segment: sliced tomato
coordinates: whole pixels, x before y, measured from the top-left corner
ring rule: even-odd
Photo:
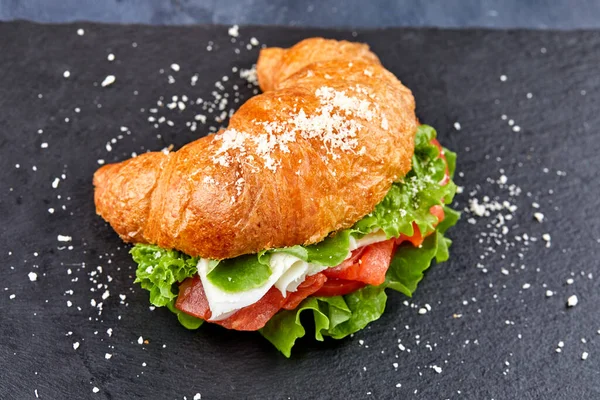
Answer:
[[[417,247],[421,245],[423,243],[424,239],[424,238],[421,234],[419,227],[414,223],[413,224],[413,230],[414,232],[412,236],[408,236],[403,234],[401,234],[398,238],[394,239],[396,245],[400,245],[402,243],[406,241],[410,242],[413,246]]]
[[[179,286],[179,293],[174,306],[181,311],[198,318],[205,320],[209,319],[211,316],[209,305],[200,279],[198,275],[193,276],[195,277],[185,279]]]
[[[430,208],[430,213],[435,216],[438,220],[438,223],[442,222],[444,220],[445,216],[444,210],[443,206],[439,205],[435,205]]]
[[[328,279],[323,273],[319,273],[314,275],[306,277],[305,281],[300,284],[295,292],[291,292],[287,294],[286,301],[282,307],[283,309],[292,310],[296,308],[305,298],[313,294],[322,288]]]
[[[297,307],[300,302],[320,289],[327,279],[323,274],[319,273],[308,277],[300,284],[295,292],[291,292],[284,298],[279,290],[273,287],[257,302],[240,310],[229,317],[220,321],[210,321],[229,329],[248,331],[254,331],[260,329],[282,308],[293,309]],[[179,287],[179,295],[174,306],[179,310],[188,314],[208,321],[212,315],[200,278],[196,275],[195,277],[186,279]]]
[[[328,297],[341,295],[345,295],[353,292],[366,286],[364,282],[332,278],[327,278],[327,280],[324,284],[319,290],[314,293],[315,296]]]
[[[354,281],[358,281],[376,286],[384,282],[386,273],[395,247],[395,239],[391,239],[386,241],[372,244],[364,247],[360,255],[359,259],[351,264],[347,262],[357,258],[354,254],[351,258],[337,267],[327,269],[323,273],[329,278],[333,278]]]

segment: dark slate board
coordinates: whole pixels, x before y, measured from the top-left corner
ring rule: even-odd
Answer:
[[[223,26],[159,27],[78,24],[46,26],[21,22],[0,24],[0,327],[0,399],[42,398],[179,399],[201,393],[203,398],[250,398],[583,399],[600,398],[600,320],[599,305],[600,201],[600,146],[596,129],[600,124],[600,32],[558,32],[394,29],[358,32],[258,27],[242,28],[235,44]],[[252,36],[267,44],[288,46],[305,37],[320,35],[368,42],[386,66],[415,91],[420,119],[436,127],[442,142],[459,153],[458,183],[465,191],[455,199],[458,209],[466,207],[470,198],[489,196],[519,206],[510,222],[508,234],[496,244],[486,245],[493,218],[483,218],[467,213],[449,235],[454,239],[451,261],[431,268],[408,308],[402,295],[391,293],[385,315],[367,329],[343,341],[301,340],[291,359],[286,359],[257,334],[237,333],[206,325],[194,333],[183,329],[167,310],[149,311],[146,293],[133,283],[133,266],[127,248],[94,212],[91,179],[99,158],[112,163],[148,149],[158,150],[173,143],[176,148],[207,132],[213,116],[194,133],[184,126],[198,111],[198,106],[162,111],[175,125],[152,128],[148,111],[160,96],[211,97],[215,82],[227,74],[226,91],[239,84],[242,99],[252,94],[231,67],[251,67],[259,51],[244,46]],[[118,77],[114,85],[103,89],[99,84],[108,73]],[[534,221],[532,202],[538,202],[545,222]],[[580,302],[575,308],[566,308],[567,298],[576,293]],[[123,137],[107,151],[104,144],[121,133]],[[58,234],[72,236],[72,242],[57,242]],[[196,87],[189,86],[192,73],[200,75]],[[423,316],[417,311],[427,303],[433,308]],[[178,73],[168,69],[173,61],[182,65]],[[541,238],[543,233],[551,234],[551,248]],[[516,133],[508,123],[511,118],[522,129]],[[537,239],[524,246],[523,233]],[[38,280],[29,281],[28,272],[37,272]],[[89,302],[103,302],[102,313]],[[111,51],[117,56],[113,63],[105,59]],[[560,340],[564,342],[561,354],[555,351]],[[86,28],[83,37],[75,33],[79,27]],[[507,185],[495,183],[506,174]],[[51,186],[56,177],[61,178],[57,188]],[[120,131],[121,126],[129,127],[130,135]],[[411,352],[398,349],[398,340]],[[138,345],[140,335],[150,343]],[[169,73],[177,82],[168,84]],[[505,242],[515,245],[504,251]]]

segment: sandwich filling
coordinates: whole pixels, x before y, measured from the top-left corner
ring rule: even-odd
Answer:
[[[385,198],[372,211],[349,229],[336,232],[317,244],[269,250],[225,260],[214,260],[189,256],[175,250],[166,250],[153,245],[136,244],[131,252],[137,265],[136,281],[150,292],[150,302],[157,307],[167,306],[185,327],[195,329],[205,321],[216,323],[230,329],[243,330],[258,330],[288,357],[296,338],[304,336],[305,330],[300,320],[300,313],[312,311],[315,324],[315,337],[320,341],[325,336],[342,338],[363,328],[382,314],[386,299],[385,289],[390,288],[410,296],[434,257],[438,263],[447,259],[450,240],[444,237],[444,232],[458,220],[458,213],[447,206],[452,200],[456,187],[452,181],[456,155],[438,145],[434,128],[422,124],[417,131],[411,171],[401,180],[393,184]]]

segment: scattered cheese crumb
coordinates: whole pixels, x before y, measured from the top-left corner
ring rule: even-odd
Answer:
[[[530,288],[532,286],[528,283],[524,283],[526,284],[523,284],[522,288],[525,289],[525,290]]]
[[[573,307],[577,305],[578,303],[578,299],[576,295],[573,295],[569,297],[567,301],[567,306],[569,307]]]
[[[72,241],[72,237],[70,236],[60,235],[60,233],[57,237],[57,240],[61,242],[68,242]]]
[[[107,359],[107,360],[112,358],[112,354],[108,353],[105,354],[105,359]]]
[[[113,75],[109,75],[105,77],[101,84],[102,87],[106,87],[113,84],[116,80],[115,76]]]
[[[553,292],[550,290],[546,290],[545,294],[547,298],[548,297],[552,297],[553,296]]]
[[[109,55],[108,53],[107,60],[112,62],[113,61],[115,60],[115,55],[112,53],[110,53]]]
[[[84,29],[80,28],[77,31],[77,35],[82,36],[86,33],[85,32]]]
[[[507,80],[507,76],[505,75],[501,75],[500,78],[501,81],[504,82]]]
[[[228,29],[228,34],[233,37],[238,37],[239,35],[239,27],[238,25],[234,25]]]
[[[100,389],[96,387],[93,387],[92,391],[94,392],[92,393],[98,393]]]
[[[180,71],[180,66],[176,63],[172,63],[174,64],[170,64],[172,65],[170,66],[173,71],[178,72]]]
[[[537,221],[541,223],[542,221],[543,223],[544,218],[544,214],[540,213],[541,212],[536,212],[535,214],[534,212],[534,217]]]
[[[142,345],[143,343],[143,338],[141,335],[138,339],[138,344]]]
[[[455,122],[454,125],[455,130],[459,131],[460,129],[461,131],[461,126],[459,122]]]
[[[30,281],[32,281],[32,282],[37,280],[37,273],[33,272],[29,272],[28,276]]]
[[[80,345],[79,342],[75,342],[74,344],[73,342],[73,349],[76,350],[78,349]]]
[[[586,360],[587,359],[589,355],[588,352],[586,352],[584,351],[581,356],[582,361],[583,360]]]
[[[440,374],[442,372],[442,368],[436,365],[432,366],[432,367],[436,373]]]
[[[66,70],[65,72],[64,70],[63,77],[65,78],[69,78],[70,76],[70,71]]]

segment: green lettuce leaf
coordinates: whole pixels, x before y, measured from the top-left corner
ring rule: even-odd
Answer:
[[[300,315],[304,312],[313,311],[315,330],[315,339],[322,341],[326,335],[338,340],[364,328],[368,323],[377,319],[381,316],[384,310],[387,297],[382,287],[368,286],[353,293],[344,296],[322,297],[309,297],[294,310],[284,310],[275,315],[259,332],[266,338],[288,358],[291,354],[291,350],[296,340],[305,335],[305,330],[300,320]]]
[[[431,262],[438,252],[440,241],[440,235],[443,240],[443,236],[438,231],[425,239],[420,247],[414,247],[409,243],[405,243],[399,247],[392,259],[390,266],[386,274],[385,286],[411,297],[422,278],[425,270],[430,266]]]
[[[134,260],[138,265],[136,272],[136,278],[135,283],[140,283],[141,287],[150,292],[150,302],[157,307],[165,306],[177,297],[178,291],[176,283],[180,282],[189,277],[197,274],[197,258],[191,257],[175,250],[166,250],[154,245],[140,244],[136,244],[130,252]]]

